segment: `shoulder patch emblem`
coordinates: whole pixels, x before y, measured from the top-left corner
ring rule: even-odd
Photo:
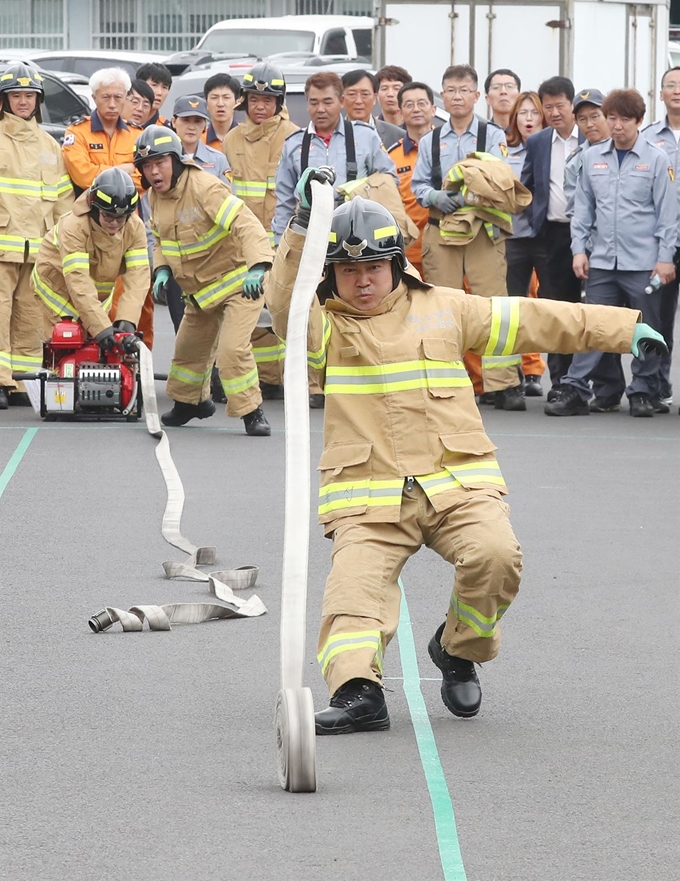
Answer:
[[[503,157],[506,158],[508,155],[508,150],[507,146],[503,141],[500,145],[500,150]]]
[[[668,169],[669,179],[670,177],[671,182],[675,182],[675,172],[672,166],[669,166]]]
[[[63,140],[63,146],[69,146],[75,143],[75,135],[72,133],[66,133]]]

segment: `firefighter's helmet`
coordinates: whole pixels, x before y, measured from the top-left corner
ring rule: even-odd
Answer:
[[[166,126],[151,125],[138,137],[134,146],[133,160],[136,167],[140,169],[145,160],[161,158],[168,155],[176,156],[181,162],[184,152],[181,141],[177,134]]]
[[[131,176],[116,166],[101,172],[96,176],[88,191],[87,200],[91,213],[96,214],[96,220],[100,211],[115,216],[126,216],[132,214],[136,209],[139,201],[139,197]]]
[[[334,211],[326,259],[326,264],[350,261],[366,261],[380,259],[395,259],[400,270],[404,270],[407,264],[403,237],[397,223],[389,211],[379,203],[361,198],[355,198],[341,205]]]
[[[14,62],[5,68],[5,69],[0,75],[0,93],[4,94],[11,91],[27,91],[37,93],[41,102],[44,98],[44,91],[43,78],[36,66],[30,63],[22,62]]]
[[[277,98],[277,113],[281,110],[285,98],[286,90],[285,78],[281,69],[268,62],[260,62],[244,75],[241,91],[242,102],[238,106],[242,109],[246,109],[247,101],[247,94],[251,92],[257,94],[273,96]]]

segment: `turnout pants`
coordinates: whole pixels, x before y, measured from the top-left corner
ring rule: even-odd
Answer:
[[[405,563],[423,544],[456,567],[454,584],[441,643],[450,654],[480,662],[492,660],[499,652],[501,640],[499,620],[518,592],[521,568],[521,551],[510,524],[508,507],[493,489],[460,489],[459,500],[444,513],[436,513],[420,486],[415,484],[411,491],[403,491],[399,523],[354,523],[338,526],[333,535],[332,569],[326,584],[318,646],[318,659],[331,696],[349,679],[362,678],[381,683],[383,655],[398,626],[401,593],[398,578]]]
[[[506,276],[505,243],[492,241],[483,229],[468,245],[442,245],[438,227],[428,223],[423,234],[423,260],[424,280],[432,284],[464,289],[463,278],[468,278],[470,294],[487,297],[507,297]],[[521,361],[520,355],[506,356],[482,356],[481,361],[482,391],[487,392],[501,391],[519,384],[518,371]]]
[[[547,221],[540,237],[544,243],[547,262],[547,283],[542,285],[540,291],[540,297],[575,303],[581,302],[581,281],[573,274],[570,226],[569,222]],[[572,354],[556,353],[548,353],[548,366],[553,387],[559,385],[563,376],[568,372],[572,359]]]
[[[262,327],[256,327],[251,336],[251,343],[260,381],[273,385],[282,385],[285,353],[285,346],[270,328]]]
[[[239,290],[209,309],[202,310],[190,301],[186,303],[185,312],[176,337],[174,353],[166,388],[169,398],[196,405],[210,396],[210,381],[216,342],[217,346],[216,360],[221,382],[228,400],[226,415],[237,417],[243,416],[255,410],[262,402],[257,371],[250,340],[262,307],[262,300],[255,301],[241,296]]]
[[[30,280],[33,263],[20,263],[0,262],[0,386],[15,390],[18,384],[12,379],[12,371],[30,372],[42,367],[42,340],[44,323],[42,310],[33,290]]]

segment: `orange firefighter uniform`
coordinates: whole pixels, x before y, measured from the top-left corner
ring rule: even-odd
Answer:
[[[262,225],[242,200],[231,194],[221,181],[191,163],[187,164],[173,189],[164,194],[150,190],[151,230],[155,238],[154,267],[168,266],[188,301],[177,336],[166,391],[173,400],[194,404],[208,398],[215,343],[218,338],[217,363],[223,388],[228,399],[227,415],[244,416],[257,408],[262,400],[250,339],[263,305],[262,299],[255,301],[241,297],[242,285],[249,268],[259,263],[272,264],[273,253]]]
[[[429,211],[419,204],[411,188],[411,180],[417,156],[418,145],[407,134],[387,151],[395,165],[397,174],[399,178],[399,191],[407,214],[416,225],[420,233],[418,239],[406,248],[406,258],[418,271],[423,277],[422,254],[422,236],[428,220]]]
[[[0,387],[17,389],[11,371],[33,371],[42,365],[42,332],[41,311],[31,288],[30,276],[43,236],[59,217],[70,210],[74,199],[73,189],[56,141],[40,128],[35,118],[25,120],[6,112],[0,123]]]
[[[138,326],[142,306],[150,285],[150,270],[145,227],[138,215],[131,213],[122,229],[112,236],[106,233],[89,214],[87,194],[83,193],[76,201],[71,212],[62,217],[42,241],[32,276],[32,282],[35,293],[46,309],[53,324],[64,318],[80,320],[89,336],[94,337],[113,323],[110,314],[116,278],[121,277],[123,291],[118,305],[117,318]]]
[[[640,316],[637,311],[509,297],[481,298],[448,288],[429,286],[414,278],[400,282],[373,312],[360,312],[338,298],[312,304],[308,336],[308,360],[318,369],[326,400],[318,518],[333,541],[332,568],[324,594],[318,656],[331,695],[348,680],[359,678],[382,682],[382,656],[398,625],[400,598],[398,578],[407,559],[425,543],[456,567],[455,581],[441,643],[447,653],[480,663],[494,658],[501,647],[500,619],[519,590],[521,554],[502,499],[507,490],[491,441],[486,435],[462,357],[468,349],[483,355],[520,353],[524,351],[630,351],[634,327]],[[268,296],[276,333],[285,339],[288,309],[305,237],[289,228],[282,239],[270,276]]]
[[[255,123],[246,114],[244,122],[229,130],[222,143],[222,148],[231,169],[232,188],[234,195],[242,199],[262,224],[273,248],[274,242],[271,224],[276,204],[275,185],[275,175],[285,138],[299,127],[291,121],[284,106],[279,113],[261,123]],[[270,328],[256,327],[250,339],[260,381],[273,385],[281,385],[283,381],[283,364],[285,356],[285,348]]]

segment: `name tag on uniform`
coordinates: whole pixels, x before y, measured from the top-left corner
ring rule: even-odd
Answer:
[[[215,167],[214,163],[204,163],[203,166],[204,169],[211,168],[215,168]]]
[[[654,142],[656,146],[663,147],[665,146],[665,144],[664,140],[659,140],[661,141]]]
[[[408,166],[404,166],[399,168],[397,168],[397,173],[404,173],[410,171],[412,167],[409,164]]]
[[[638,171],[647,171],[649,170],[649,166],[644,164],[640,164],[635,166],[635,170]]]
[[[608,163],[594,163],[592,167],[594,168],[592,169],[607,169],[609,168]]]
[[[105,146],[101,143],[91,143],[88,145],[89,149],[96,150],[103,150]]]

